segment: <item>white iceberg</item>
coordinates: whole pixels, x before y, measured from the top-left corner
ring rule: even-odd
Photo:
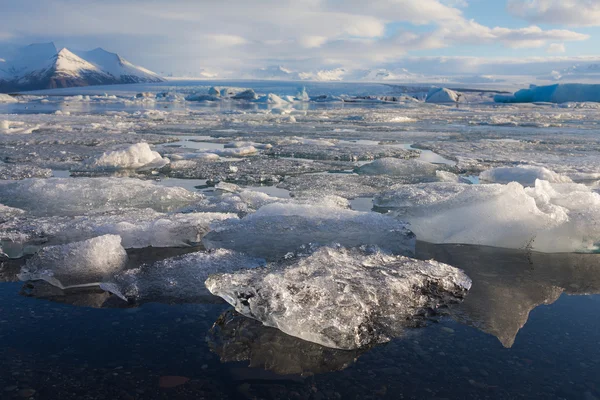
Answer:
[[[107,276],[123,269],[127,263],[128,257],[126,251],[121,245],[121,238],[116,235],[106,235],[84,241],[72,243],[65,245],[53,246],[45,248],[28,260],[18,276],[21,281],[36,280],[44,280],[53,285],[63,289],[75,287],[93,286],[97,285]]]
[[[446,88],[432,88],[428,93],[425,101],[428,103],[456,103],[461,101],[462,94]]]
[[[271,260],[280,258],[304,245],[311,244],[328,245],[332,243],[339,243],[344,246],[353,247],[364,245],[376,245],[395,254],[412,255],[414,251],[416,240],[415,236],[404,224],[391,217],[372,212],[359,212],[332,206],[301,204],[291,204],[273,203],[261,207],[257,212],[239,220],[227,220],[213,225],[213,230],[206,235],[202,241],[206,248],[227,248]]]
[[[7,94],[0,93],[0,104],[7,103],[17,103],[18,101],[16,98]]]
[[[85,163],[85,168],[89,169],[100,170],[109,169],[107,170],[126,169],[157,169],[162,167],[170,162],[168,158],[164,158],[157,152],[150,149],[149,143],[137,143],[125,149],[107,152],[96,158],[89,160]]]
[[[376,207],[393,210],[397,217],[410,223],[410,227],[420,240],[435,243],[475,244],[517,249],[529,249],[542,252],[581,252],[598,251],[600,247],[600,195],[584,185],[572,184],[559,184],[536,180],[534,188],[526,188],[515,182],[504,185],[498,184],[470,185],[455,183],[436,183],[400,186],[396,190],[380,194],[373,200]]]
[[[219,249],[211,252],[197,252],[167,259],[144,265],[138,268],[123,271],[106,278],[100,285],[101,288],[114,294],[126,301],[134,301],[138,302],[147,301],[192,302],[205,300],[213,296],[203,284],[210,274],[217,273],[231,272],[244,268],[255,268],[265,264],[264,260],[252,257],[233,251]]]
[[[392,256],[375,248],[347,249],[340,247],[324,247],[307,256],[295,256],[264,268],[212,275],[206,281],[206,286],[212,293],[221,297],[231,304],[242,314],[260,321],[265,325],[277,328],[289,335],[329,347],[350,350],[388,341],[395,336],[402,335],[406,328],[417,327],[426,322],[426,318],[437,313],[440,308],[460,302],[471,286],[471,281],[463,272],[451,266],[433,261],[422,261],[401,256]]]

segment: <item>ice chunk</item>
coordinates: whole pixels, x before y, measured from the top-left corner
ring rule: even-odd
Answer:
[[[47,179],[27,179],[19,181],[5,182],[0,182],[0,203],[10,206],[22,208],[32,214],[40,216],[49,215],[81,215],[92,210],[97,212],[125,208],[151,208],[157,211],[166,212],[191,204],[202,199],[203,196],[180,187],[163,187],[152,182],[135,179],[121,178],[51,178]]]
[[[236,214],[207,213],[165,214],[157,212],[151,209],[128,209],[88,214],[84,216],[68,217],[48,217],[32,218],[27,216],[12,219],[3,223],[0,210],[0,248],[12,258],[34,253],[42,247],[78,241],[106,234],[116,234],[122,236],[122,245],[126,248],[163,247],[185,247],[197,245],[205,234],[210,230],[211,223],[230,218],[237,218]]]
[[[209,89],[208,94],[212,96],[221,96],[219,88],[213,86]]]
[[[446,88],[434,88],[429,91],[426,98],[426,103],[455,103],[460,101],[462,94]]]
[[[293,336],[329,347],[350,350],[388,341],[393,337],[401,335],[405,329],[421,325],[429,315],[433,315],[441,308],[460,301],[465,296],[471,285],[470,279],[461,271],[451,266],[433,261],[421,261],[401,256],[393,256],[372,248],[350,249],[339,247],[324,247],[307,256],[292,257],[264,268],[213,275],[207,279],[206,286],[212,293],[221,297],[234,306],[237,311]]]
[[[207,334],[207,341],[211,350],[217,354],[222,362],[230,362],[249,361],[249,366],[255,368],[262,368],[282,375],[299,374],[305,376],[342,370],[352,365],[366,349],[361,349],[349,351],[329,348],[288,335],[277,329],[263,325],[258,321],[244,316],[232,310],[228,310],[221,315]]]
[[[451,172],[440,170],[436,171],[436,176],[439,182],[449,182],[460,183],[471,184],[472,182],[466,178],[460,176]]]
[[[254,101],[258,102],[256,103],[274,104],[279,105],[288,104],[290,103],[279,96],[272,93],[270,93],[266,95],[261,97]]]
[[[381,158],[370,163],[361,166],[355,169],[358,174],[373,175],[385,175],[411,177],[416,180],[421,180],[425,179],[436,180],[436,172],[442,168],[441,166],[419,160],[409,160],[393,158]]]
[[[19,277],[22,281],[33,280],[44,280],[53,285],[63,289],[71,287],[91,286],[98,285],[107,275],[115,273],[125,267],[128,258],[125,250],[121,245],[121,238],[117,235],[104,235],[84,241],[63,245],[47,247],[32,257],[22,269]]]
[[[484,171],[480,175],[480,180],[492,183],[502,183],[517,182],[525,186],[534,186],[537,179],[543,180],[554,183],[571,183],[572,181],[569,177],[558,174],[544,167],[530,166],[519,166],[517,167],[499,167]]]
[[[228,220],[213,225],[214,230],[205,236],[202,241],[206,248],[228,248],[272,260],[277,259],[310,243],[325,245],[336,243],[349,247],[365,245],[377,245],[396,254],[413,254],[415,244],[415,235],[402,223],[390,217],[376,213],[357,212],[336,207],[301,204],[288,204],[274,203],[262,207],[257,212],[239,220]]]
[[[162,157],[157,151],[152,151],[148,143],[137,143],[123,150],[119,150],[107,152],[96,158],[87,161],[84,166],[88,169],[149,169],[160,168],[169,163],[169,159]]]
[[[230,250],[219,249],[211,252],[196,252],[143,265],[138,268],[123,271],[108,277],[99,286],[127,301],[144,302],[148,301],[193,302],[209,299],[213,297],[203,284],[210,274],[229,272],[244,268],[254,268],[264,265],[264,260],[252,257]]]
[[[537,86],[533,85],[528,89],[523,89],[518,91],[511,96],[503,95],[498,95],[494,97],[495,102],[508,103],[521,103],[544,102],[558,103],[575,102],[600,102],[600,84],[584,84],[570,83],[568,84],[558,84],[546,86]]]
[[[16,208],[10,207],[0,204],[0,223],[5,221],[10,218],[23,214],[24,212],[23,210]]]
[[[234,96],[230,97],[235,100],[257,100],[259,96],[255,93],[253,89],[248,89],[246,90],[236,94]]]
[[[305,87],[300,87],[302,88],[299,88],[297,93],[295,97],[295,100],[305,102],[310,101],[310,96],[309,96]]]
[[[597,251],[600,247],[600,195],[584,185],[570,184],[554,184],[544,181],[537,180],[534,188],[526,188],[515,182],[507,184],[468,185],[455,183],[436,183],[400,186],[396,190],[378,195],[373,202],[378,207],[396,210],[395,214],[401,219],[409,222],[411,228],[420,240],[436,243],[451,243],[474,244],[519,249],[531,249],[544,252],[577,252]]]

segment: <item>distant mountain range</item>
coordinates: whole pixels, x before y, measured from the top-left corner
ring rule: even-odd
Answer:
[[[59,51],[52,42],[51,43],[33,44],[18,50],[8,57],[0,58],[0,93],[70,87],[82,86],[136,83],[161,82],[165,80],[155,73],[146,69],[132,64],[117,54],[106,51],[100,48],[89,51],[71,51],[65,48]]]

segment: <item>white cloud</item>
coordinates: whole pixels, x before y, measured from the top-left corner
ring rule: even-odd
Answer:
[[[327,38],[323,36],[302,36],[304,37],[300,37],[298,41],[301,46],[307,48],[314,48],[322,46],[327,40]]]
[[[206,40],[217,46],[235,46],[244,44],[248,41],[241,36],[224,34],[208,34],[203,37],[203,40]]]
[[[549,45],[546,51],[550,54],[557,54],[564,53],[566,52],[566,48],[564,44],[565,43],[553,43]]]
[[[596,0],[508,0],[507,8],[509,12],[516,16],[535,23],[541,23],[556,24],[572,26],[600,26],[600,1]]]

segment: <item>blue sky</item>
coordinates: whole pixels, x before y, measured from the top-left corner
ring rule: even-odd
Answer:
[[[204,72],[231,76],[264,67],[281,65],[296,71],[313,71],[339,68],[360,69],[385,67],[436,72],[436,68],[452,74],[466,73],[483,74],[498,70],[498,65],[532,65],[532,74],[542,69],[545,60],[548,68],[600,59],[600,0],[239,0],[172,0],[168,1],[150,0],[3,0],[0,16],[0,58],[11,48],[35,42],[54,41],[57,46],[78,49],[101,47],[121,54],[131,61],[161,73],[178,75]]]

